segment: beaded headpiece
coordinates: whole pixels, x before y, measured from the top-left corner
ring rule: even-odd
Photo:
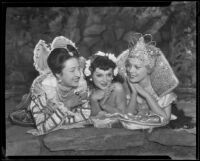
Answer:
[[[152,86],[157,95],[161,97],[167,93],[171,92],[172,90],[178,86],[179,82],[172,69],[164,55],[162,51],[158,48],[153,45],[153,41],[149,41],[149,43],[145,43],[144,38],[144,36],[140,37],[136,39],[132,37],[132,39],[130,39],[129,49],[126,50],[121,53],[117,58],[117,65],[119,68],[119,75],[120,73],[123,77],[127,77],[125,63],[126,65],[126,60],[131,57],[136,57],[142,61],[143,61],[145,65],[149,65],[152,69],[152,71],[150,74],[150,78]]]
[[[138,58],[140,60],[145,64],[143,65],[148,65],[152,69],[155,64],[155,59],[159,54],[159,53],[154,51],[150,46],[150,45],[153,41],[150,39],[151,40],[147,43],[145,43],[145,37],[150,36],[152,35],[147,34],[143,36],[141,35],[139,36],[141,37],[135,36],[136,34],[130,37],[129,44],[129,53],[128,57]]]
[[[33,64],[35,68],[40,74],[44,74],[50,71],[50,70],[47,63],[47,59],[50,53],[50,46],[49,48],[48,44],[46,44],[44,40],[39,40],[39,41],[36,45],[33,52],[34,54],[33,56],[34,64]]]

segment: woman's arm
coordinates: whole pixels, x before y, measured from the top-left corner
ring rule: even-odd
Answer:
[[[171,108],[163,109],[161,108],[155,99],[153,99],[153,97],[138,84],[136,84],[134,85],[137,91],[141,96],[145,98],[151,110],[158,115],[159,115],[165,118],[166,119],[168,119],[170,116],[171,112]]]
[[[131,96],[130,100],[127,106],[127,112],[126,113],[138,114],[137,113],[137,109],[136,111],[137,107],[137,103],[136,99],[137,97],[137,93],[132,93]]]
[[[113,106],[110,105],[106,103],[106,100],[108,100],[108,98],[104,101],[100,101],[100,105],[106,112],[111,113],[125,113],[126,109],[126,96],[125,91],[123,87],[120,83],[115,83],[112,92],[108,97],[112,94],[114,95],[114,99]]]
[[[145,99],[146,97],[146,100],[151,110],[155,113],[165,118],[166,119],[168,119],[171,113],[171,107],[166,109],[166,110],[161,108],[158,104],[157,101],[155,101],[152,97],[152,96],[147,93]]]
[[[137,114],[137,91],[132,83],[131,84],[127,78],[126,86],[127,84],[127,89],[130,90],[130,94],[131,92],[130,96],[130,100],[127,106],[127,112],[125,113]]]
[[[35,123],[36,126],[40,135],[42,135],[50,132],[57,128],[60,124],[62,124],[68,114],[64,111],[64,107],[62,108],[53,102],[52,103],[49,99],[48,102],[45,95],[41,95],[34,98],[34,96],[32,97],[32,101],[30,107]],[[52,111],[46,110],[50,108],[53,109]]]
[[[94,116],[98,114],[101,110],[101,108],[100,108],[98,100],[92,99],[91,97],[90,101],[91,111],[91,116]]]
[[[101,110],[101,108],[99,104],[99,100],[101,100],[104,96],[104,92],[100,90],[93,90],[90,97],[91,112],[91,116],[94,116],[98,114]]]

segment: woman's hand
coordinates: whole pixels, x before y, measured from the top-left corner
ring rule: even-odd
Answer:
[[[44,109],[43,108],[43,112],[47,114],[51,114],[55,112],[57,107],[56,103],[53,102],[55,101],[47,99],[47,103]]]
[[[94,101],[98,101],[104,98],[105,94],[106,93],[102,90],[97,90],[93,91],[93,92],[91,96],[91,99]]]
[[[136,95],[137,93],[137,91],[135,85],[137,83],[131,83],[129,79],[127,79],[127,83],[129,87],[130,88],[133,95]]]
[[[76,94],[72,95],[68,98],[70,99],[67,99],[63,102],[66,107],[70,109],[68,110],[71,110],[71,108],[76,106],[84,104],[83,103],[81,97],[78,95],[74,95]]]
[[[112,85],[110,87],[105,90],[104,91],[104,96],[102,100],[100,102],[101,104],[105,104],[105,103],[110,96],[115,87]]]
[[[142,87],[138,84],[134,84],[134,86],[138,94],[145,98],[147,98],[149,95],[149,93]]]

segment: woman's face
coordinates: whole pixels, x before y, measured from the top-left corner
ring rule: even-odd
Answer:
[[[127,75],[130,81],[130,82],[134,83],[138,83],[144,79],[148,75],[147,70],[147,69],[142,61],[136,58],[128,58],[127,62],[126,63],[126,67]]]
[[[107,70],[101,70],[100,68],[96,68],[92,75],[93,82],[96,87],[102,90],[104,90],[109,87],[113,79],[113,70],[114,69],[110,68]]]
[[[66,60],[64,63],[64,68],[62,70],[62,74],[58,74],[59,79],[61,79],[62,84],[68,87],[77,87],[79,84],[80,77],[81,75],[80,66],[79,62],[77,58],[73,58]]]

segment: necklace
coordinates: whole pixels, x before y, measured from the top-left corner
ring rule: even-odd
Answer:
[[[56,88],[57,92],[58,99],[63,102],[73,93],[74,89],[72,87],[71,89],[67,88],[66,87],[59,84],[58,84]]]

